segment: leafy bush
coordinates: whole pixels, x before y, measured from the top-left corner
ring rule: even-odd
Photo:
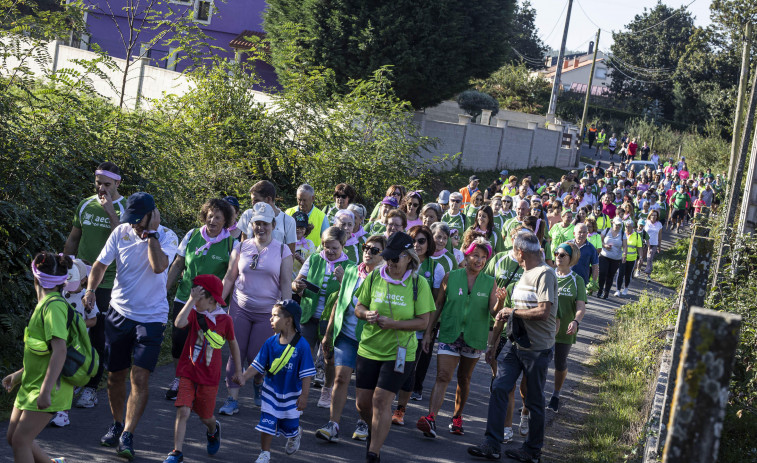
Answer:
[[[499,108],[499,104],[492,96],[485,93],[474,90],[468,90],[459,94],[457,98],[457,103],[461,109],[471,115],[475,119],[480,115],[483,109],[487,109],[492,111],[492,116],[497,115]]]
[[[525,64],[506,64],[486,79],[474,81],[473,83],[476,90],[487,93],[495,98],[499,104],[499,107],[507,110],[523,112],[533,114],[543,114],[549,102],[551,91],[551,83],[539,77],[532,77],[531,72]]]

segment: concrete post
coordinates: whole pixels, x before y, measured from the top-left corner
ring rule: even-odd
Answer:
[[[487,109],[482,109],[481,117],[480,120],[480,124],[483,125],[490,125],[491,115],[492,115],[492,111]]]
[[[497,117],[495,118],[496,122],[496,126],[502,128],[506,128],[508,125],[508,120]]]
[[[680,296],[678,314],[673,341],[671,366],[663,403],[658,442],[660,446],[665,440],[667,430],[666,426],[670,415],[672,399],[677,377],[679,363],[683,345],[683,331],[689,318],[689,308],[694,305],[702,306],[705,300],[710,269],[713,259],[714,240],[708,237],[709,228],[697,226],[692,235],[684,281]]]
[[[458,119],[459,117],[458,123],[461,124],[467,124],[471,123],[472,119],[472,116],[468,114],[458,114]]]
[[[142,97],[143,86],[146,66],[149,64],[149,58],[145,57],[140,58],[138,82],[136,98],[135,106],[135,110],[139,109]]]
[[[682,358],[680,364],[670,420],[668,425],[669,431],[664,449],[663,463],[709,463],[717,461],[720,440],[728,397],[728,389],[738,344],[741,319],[738,315],[694,307],[686,327]]]
[[[54,49],[53,52],[51,70],[51,74],[55,74],[57,70],[60,50],[60,46],[62,45],[63,41],[60,39],[56,39],[53,41],[53,45]]]
[[[536,122],[527,122],[527,128],[530,130],[536,130],[538,126],[538,123]]]

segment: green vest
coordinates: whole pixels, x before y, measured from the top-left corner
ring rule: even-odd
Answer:
[[[193,230],[188,242],[184,258],[185,260],[185,268],[175,296],[177,300],[185,302],[189,299],[192,286],[192,279],[198,275],[209,274],[215,275],[223,279],[227,270],[235,239],[231,236],[224,240],[212,245],[203,253],[196,255],[195,250],[204,245],[205,241],[198,228]]]
[[[637,258],[637,247],[642,247],[642,239],[638,232],[634,232],[629,235],[626,235],[627,241],[627,245],[626,260],[633,263]]]
[[[316,248],[321,245],[321,229],[326,216],[323,211],[317,208],[313,204],[308,220],[314,227],[310,234],[305,237],[311,240]],[[291,208],[290,208],[285,211],[287,215],[291,216],[300,209],[296,206]]]
[[[383,234],[386,230],[386,225],[380,222],[376,221],[371,223],[368,232],[371,236]]]
[[[445,274],[457,268],[457,263],[454,255],[451,251],[447,250],[445,253],[437,257],[430,257],[430,259],[438,263],[443,267]]]
[[[336,340],[340,332],[350,305],[353,304],[353,298],[357,291],[355,288],[358,281],[358,270],[356,265],[350,265],[346,269],[339,292],[334,314],[333,335],[333,340]],[[365,321],[358,319],[355,331],[356,340],[360,340]]]
[[[600,132],[597,136],[597,142],[600,144],[604,144],[606,137],[606,133],[604,133]]]
[[[480,272],[469,295],[466,269],[458,269],[449,273],[447,284],[446,300],[440,318],[439,342],[454,343],[462,332],[464,341],[471,347],[478,350],[485,350],[487,342],[490,316],[489,309],[489,297],[494,284],[494,278]]]
[[[602,213],[598,216],[594,216],[595,220],[597,224],[597,231],[601,231],[605,229],[611,228],[611,219],[606,214]]]
[[[344,253],[347,255],[348,259],[356,264],[362,262],[362,243],[358,242],[358,243],[349,246],[345,245],[343,249]]]
[[[339,291],[340,287],[339,281],[332,275],[328,281],[325,290],[322,286],[326,271],[327,263],[319,254],[314,254],[309,257],[310,262],[307,276],[307,280],[316,285],[321,289],[317,294],[307,289],[304,290],[300,303],[302,310],[301,323],[307,323],[315,314],[320,296],[324,295],[326,300],[331,293]],[[355,266],[354,262],[347,260],[337,263],[336,266],[342,267],[346,270],[350,267]]]

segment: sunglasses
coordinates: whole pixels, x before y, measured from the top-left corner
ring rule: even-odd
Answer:
[[[257,268],[259,261],[260,255],[258,254],[253,254],[251,258],[251,261],[249,267],[250,269],[254,270]]]
[[[453,199],[449,200],[454,203],[459,203],[463,200],[457,199],[458,200]]]
[[[415,202],[411,203],[410,202],[410,206],[416,208],[420,207],[420,204],[418,203],[413,203]]]
[[[335,193],[334,196],[335,198],[344,199],[348,198],[348,196],[347,195]]]
[[[415,238],[414,243],[420,244],[418,245],[423,245],[427,243],[427,239],[425,237],[421,237],[416,239]]]
[[[372,255],[378,255],[381,251],[381,249],[376,247],[369,246],[365,246],[363,250],[363,252],[369,251],[368,252]]]
[[[392,196],[400,196],[401,198],[402,194],[400,191],[394,191],[392,194]]]
[[[512,203],[512,200],[505,200],[502,202],[508,203]]]
[[[559,258],[564,257],[568,257],[568,254],[563,252],[559,252],[561,253],[555,253],[555,257]]]

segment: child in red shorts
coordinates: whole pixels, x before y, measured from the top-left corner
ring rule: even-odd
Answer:
[[[218,305],[225,305],[222,295],[223,285],[220,279],[214,275],[199,275],[193,279],[193,286],[188,300],[176,318],[174,325],[178,328],[190,327],[189,334],[177,367],[177,375],[180,379],[177,398],[175,404],[177,411],[174,440],[174,450],[165,458],[164,463],[178,463],[183,462],[182,448],[188,419],[193,409],[207,427],[207,454],[214,455],[219,450],[221,437],[220,424],[214,417],[214,410],[221,374],[222,357],[221,349],[228,340],[232,357],[237,371],[232,380],[241,386],[245,382],[242,373],[239,347],[235,339],[232,319]]]

